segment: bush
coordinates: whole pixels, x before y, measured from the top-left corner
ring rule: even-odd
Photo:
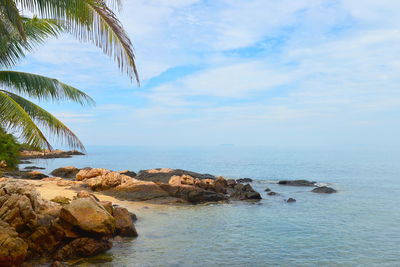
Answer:
[[[0,168],[7,168],[12,169],[16,168],[19,162],[19,145],[16,140],[11,134],[7,134],[4,130],[0,128]]]

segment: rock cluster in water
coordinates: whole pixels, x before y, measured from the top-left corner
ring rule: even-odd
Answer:
[[[76,198],[62,205],[41,198],[34,186],[25,182],[12,179],[0,178],[0,266],[18,266],[27,260],[45,257],[49,259],[61,261],[71,259],[92,256],[112,248],[111,238],[118,235],[123,236],[136,237],[137,233],[133,223],[133,216],[125,208],[115,207],[109,202],[100,202],[88,192],[80,192]]]
[[[132,201],[161,200],[166,199],[171,202],[180,203],[189,203],[194,204],[234,200],[257,200],[261,199],[261,195],[257,192],[248,184],[243,184],[231,179],[226,179],[222,177],[218,177],[208,174],[201,174],[194,172],[177,169],[171,169],[165,168],[146,170],[140,171],[135,177],[135,173],[126,171],[120,172],[116,172],[100,168],[87,168],[79,171],[76,175],[76,180],[81,181],[88,187],[95,191],[103,191],[103,193],[112,195],[118,198]]]

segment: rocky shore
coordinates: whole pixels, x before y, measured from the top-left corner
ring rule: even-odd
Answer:
[[[72,156],[81,155],[86,155],[83,153],[78,151],[72,150],[73,151],[53,150],[35,151],[31,151],[25,150],[27,151],[21,151],[20,154],[20,158],[23,159],[40,159],[61,158],[71,158]]]
[[[86,191],[80,191],[70,200],[61,204],[43,198],[36,189],[35,184],[25,181],[8,178],[0,178],[0,266],[20,266],[27,262],[40,258],[45,259],[54,266],[63,266],[63,261],[91,256],[104,252],[112,247],[112,240],[116,237],[136,237],[137,233],[133,221],[136,216],[132,214],[125,208],[114,205],[110,202],[100,200],[92,194]]]

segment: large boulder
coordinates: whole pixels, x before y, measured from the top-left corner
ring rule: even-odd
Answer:
[[[161,184],[160,186],[172,196],[172,197],[181,198],[193,204],[205,203],[210,202],[215,202],[224,201],[228,198],[223,194],[217,193],[213,191],[203,189],[199,187],[191,185],[179,185]]]
[[[87,179],[93,178],[99,176],[104,175],[112,171],[102,168],[86,168],[81,170],[76,174],[76,180],[81,181]]]
[[[316,186],[316,182],[315,181],[301,180],[282,180],[277,183],[280,185],[297,186]]]
[[[202,174],[190,171],[183,170],[179,169],[161,168],[156,168],[158,169],[141,170],[136,177],[136,179],[147,181],[166,183],[168,183],[172,176],[177,176],[188,175],[194,178],[201,179],[215,179],[216,177],[212,175],[208,174]]]
[[[318,193],[323,193],[328,194],[334,193],[338,192],[334,189],[330,187],[325,186],[321,186],[321,187],[314,188],[311,192]]]
[[[25,259],[28,253],[28,244],[22,239],[18,235],[14,228],[10,227],[7,223],[0,221],[0,266],[20,266]]]
[[[101,191],[116,187],[132,179],[130,176],[123,175],[118,172],[109,172],[102,175],[91,178],[89,178],[82,181],[87,185],[93,190],[97,191]]]
[[[100,203],[89,197],[90,198],[78,198],[74,200],[68,205],[64,206],[61,210],[60,215],[60,219],[61,219],[75,227],[92,234],[104,236],[108,236],[114,234],[115,230],[115,220],[112,216]]]
[[[48,176],[42,173],[43,172],[35,171],[30,171],[28,172],[22,172],[22,178],[26,179],[37,180],[38,180],[48,177]]]
[[[116,223],[116,230],[118,235],[123,236],[132,237],[136,237],[138,236],[137,232],[133,223],[133,214],[129,213],[129,211],[125,208],[119,207],[117,207],[113,209],[113,215],[115,219]]]
[[[76,174],[81,170],[73,166],[66,166],[68,167],[64,167],[58,168],[56,169],[51,172],[51,175],[58,177],[67,178],[75,178]]]
[[[262,199],[261,195],[257,192],[248,184],[244,185],[239,183],[234,186],[234,188],[229,190],[230,192],[230,197],[235,200],[258,200]]]
[[[57,251],[54,257],[57,260],[65,260],[93,256],[104,252],[108,250],[112,247],[112,243],[107,240],[102,240],[86,237],[82,237],[84,238],[79,238],[74,240]]]
[[[104,192],[104,193],[115,196],[118,198],[126,200],[135,201],[149,200],[157,198],[169,197],[169,193],[164,190],[157,184],[153,182],[140,181],[132,178],[124,183],[116,187],[110,189]]]

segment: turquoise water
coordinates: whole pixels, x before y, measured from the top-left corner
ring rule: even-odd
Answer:
[[[226,147],[222,146],[211,148],[117,148],[93,147],[88,149],[90,155],[68,159],[38,160],[34,164],[46,167],[47,171],[62,166],[73,165],[79,167],[102,167],[117,170],[129,169],[134,171],[158,167],[179,168],[231,177],[248,177],[258,180],[251,185],[265,198],[258,204],[241,203],[188,207],[166,207],[160,210],[142,209],[135,211],[139,217],[136,226],[140,235],[138,239],[117,244],[108,254],[113,258],[112,262],[93,265],[98,266],[400,266],[400,152],[394,149],[380,150],[357,149],[335,150]],[[308,187],[287,187],[269,183],[280,179],[306,179],[326,183],[338,190],[337,194],[327,195],[313,194]],[[281,195],[268,197],[263,191],[267,186]],[[284,199],[290,197],[297,199],[296,203],[285,203]]]

